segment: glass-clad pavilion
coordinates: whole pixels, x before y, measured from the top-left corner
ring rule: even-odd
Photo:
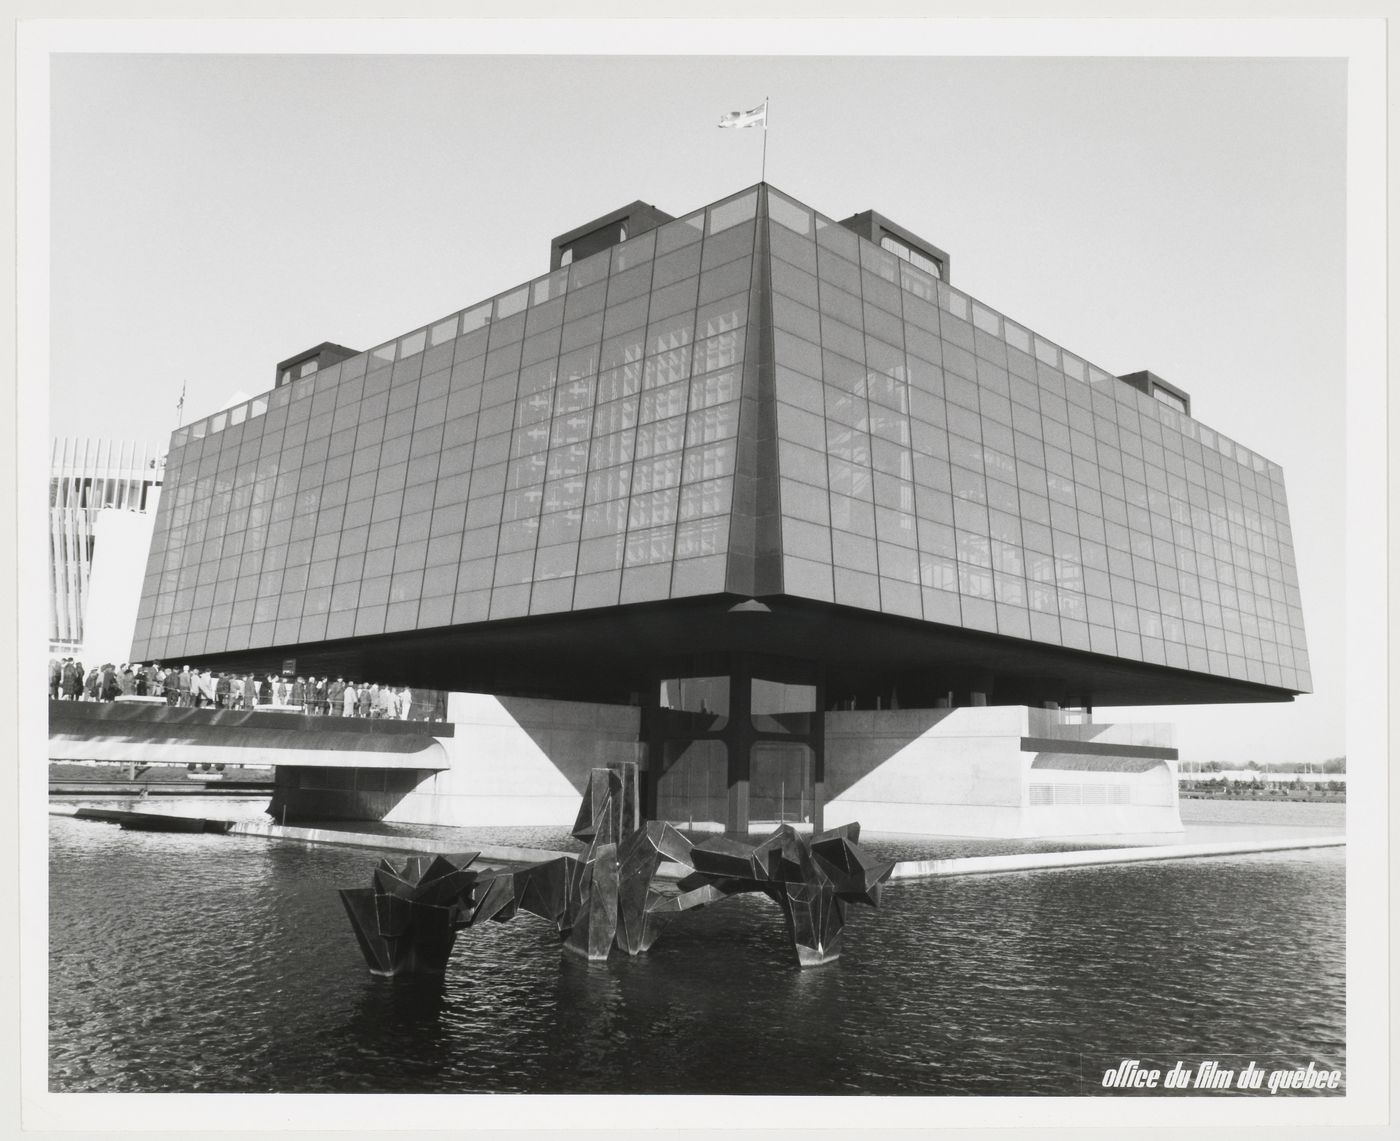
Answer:
[[[762,183],[676,220],[652,209],[647,229],[545,275],[366,352],[308,359],[271,391],[174,433],[132,656],[268,671],[295,657],[300,671],[432,687],[620,701],[714,723],[713,693],[680,679],[725,678],[745,715],[694,733],[753,734],[764,717],[796,719],[787,727],[820,753],[820,710],[842,703],[1083,705],[1286,700],[1311,686],[1282,470],[1186,414],[1180,391],[1123,381],[950,286],[934,258],[909,254],[909,230],[881,245]],[[705,710],[662,695],[704,691]]]

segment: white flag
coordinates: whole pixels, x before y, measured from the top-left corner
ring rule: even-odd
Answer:
[[[734,111],[722,116],[718,124],[719,128],[746,128],[758,126],[766,126],[767,103],[747,111]]]

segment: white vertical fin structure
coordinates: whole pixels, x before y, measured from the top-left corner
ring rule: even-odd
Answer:
[[[108,441],[85,438],[55,438],[50,451],[49,616],[50,651],[80,653],[84,642],[86,609],[90,591],[95,525],[98,513],[107,508],[144,513],[156,500],[151,492],[163,479],[157,447],[146,441]]]

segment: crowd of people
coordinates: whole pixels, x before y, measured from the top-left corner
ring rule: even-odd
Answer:
[[[178,670],[163,668],[160,663],[114,665],[108,662],[85,673],[83,663],[72,658],[49,660],[49,686],[51,699],[113,701],[126,696],[162,698],[172,707],[253,710],[260,708],[294,710],[308,715],[445,721],[445,692],[432,690],[416,696],[409,688],[316,677],[300,677],[223,673],[186,666]]]

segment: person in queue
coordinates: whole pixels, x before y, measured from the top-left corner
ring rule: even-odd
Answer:
[[[69,700],[79,700],[82,694],[84,678],[84,668],[80,660],[69,659],[62,674],[61,691],[61,696]]]

